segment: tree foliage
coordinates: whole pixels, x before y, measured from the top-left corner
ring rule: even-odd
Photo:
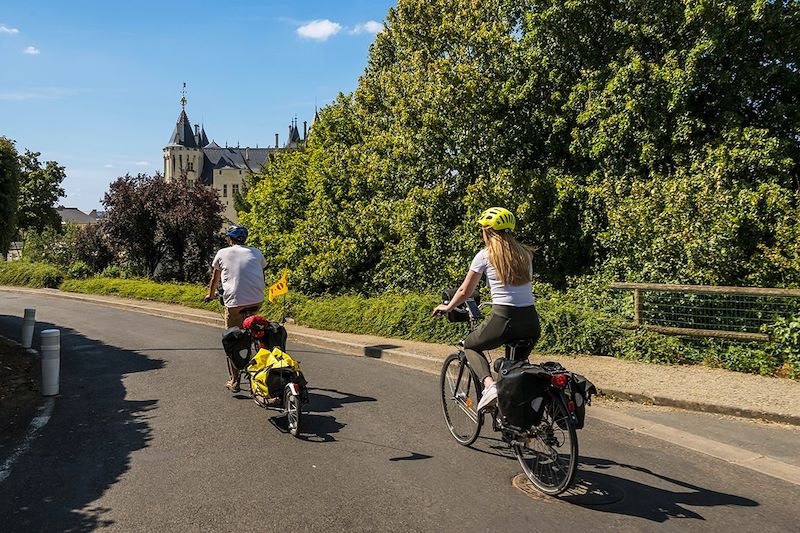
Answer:
[[[57,231],[61,231],[61,218],[56,209],[56,202],[66,194],[61,185],[66,176],[64,167],[59,165],[55,161],[39,162],[40,153],[27,150],[19,158],[21,172],[17,213],[17,225],[20,230],[27,231],[43,232],[47,227]]]
[[[486,206],[504,205],[518,214],[520,239],[536,247],[537,278],[562,287],[569,276],[598,272],[626,280],[800,285],[798,190],[800,166],[800,3],[790,0],[653,1],[399,0],[372,46],[367,67],[352,95],[341,95],[321,112],[304,150],[283,154],[250,181],[245,201],[251,210],[240,214],[262,247],[275,250],[271,265],[276,271],[288,263],[300,288],[313,292],[424,290],[456,283],[481,243],[473,222]]]
[[[13,142],[5,137],[0,137],[0,257],[5,257],[16,230],[16,216],[18,200],[20,171],[18,155]]]
[[[213,188],[202,185],[189,186],[185,180],[166,181],[159,175],[151,176],[140,174],[136,176],[125,175],[113,182],[103,200],[106,212],[102,222],[102,228],[112,246],[135,273],[141,275],[181,281],[199,281],[206,277],[213,254],[220,245],[219,230],[222,224],[222,206],[216,192]]]

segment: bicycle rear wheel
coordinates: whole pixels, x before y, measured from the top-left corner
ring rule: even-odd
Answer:
[[[299,435],[299,430],[302,410],[301,409],[301,400],[299,396],[292,393],[290,389],[290,385],[286,385],[284,392],[284,408],[286,409],[288,430],[290,434],[296,437]]]
[[[557,495],[565,491],[572,484],[577,469],[578,455],[578,445],[576,429],[566,407],[559,398],[553,398],[547,406],[540,425],[532,429],[528,438],[513,445],[515,454],[527,477],[539,491],[549,495]]]
[[[465,359],[460,358],[458,354],[452,354],[445,360],[441,373],[441,398],[444,417],[449,430],[456,441],[463,445],[468,446],[476,440],[481,428],[483,419],[476,409],[479,400],[478,383]]]

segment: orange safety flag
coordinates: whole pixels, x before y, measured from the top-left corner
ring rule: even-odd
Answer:
[[[282,277],[274,284],[269,287],[269,291],[268,298],[270,302],[274,302],[275,297],[288,293],[288,287],[287,270],[284,270]]]

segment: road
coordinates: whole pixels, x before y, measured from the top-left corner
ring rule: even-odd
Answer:
[[[73,301],[0,292],[0,333],[17,339],[23,307],[37,307],[38,330],[57,326],[62,332],[62,380],[52,417],[0,486],[0,531],[86,531],[104,527],[121,531],[519,531],[548,531],[589,528],[594,531],[787,531],[796,529],[798,486],[593,419],[579,433],[581,449],[579,483],[594,492],[564,502],[527,494],[511,485],[519,466],[486,427],[475,448],[459,447],[448,434],[442,420],[436,376],[371,359],[339,355],[289,341],[288,351],[301,361],[310,386],[310,411],[303,421],[304,439],[295,439],[282,430],[283,419],[255,405],[245,394],[233,395],[223,387],[226,377],[218,329]]]

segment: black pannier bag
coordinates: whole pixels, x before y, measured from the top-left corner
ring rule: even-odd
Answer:
[[[465,303],[446,313],[446,317],[449,322],[467,322],[469,318]],[[442,292],[442,303],[446,304],[450,302],[458,289],[457,287]],[[476,305],[480,303],[480,295],[477,288],[470,297],[475,301]]]
[[[261,340],[263,346],[270,351],[277,347],[282,351],[286,351],[287,332],[284,326],[277,322],[270,321],[269,326],[266,327],[264,331],[264,336]]]
[[[246,366],[250,358],[251,340],[250,333],[246,330],[236,327],[230,327],[224,333],[222,339],[222,343],[226,354],[231,360],[236,368],[240,370]]]
[[[575,404],[575,412],[577,420],[577,424],[576,429],[582,429],[584,425],[586,405],[590,403],[592,395],[597,393],[596,387],[588,380],[583,376],[578,374],[572,373],[572,400]]]
[[[550,384],[550,374],[539,366],[523,362],[506,362],[500,365],[500,376],[497,382],[498,402],[498,407],[500,414],[504,419],[504,424],[513,426],[521,430],[526,430],[540,423],[544,412],[545,400],[547,389]]]
[[[270,392],[270,396],[274,397],[282,394],[285,388],[288,383],[297,383],[303,391],[307,383],[302,373],[291,368],[285,367],[281,368],[273,368],[269,369],[266,378],[267,387]]]

